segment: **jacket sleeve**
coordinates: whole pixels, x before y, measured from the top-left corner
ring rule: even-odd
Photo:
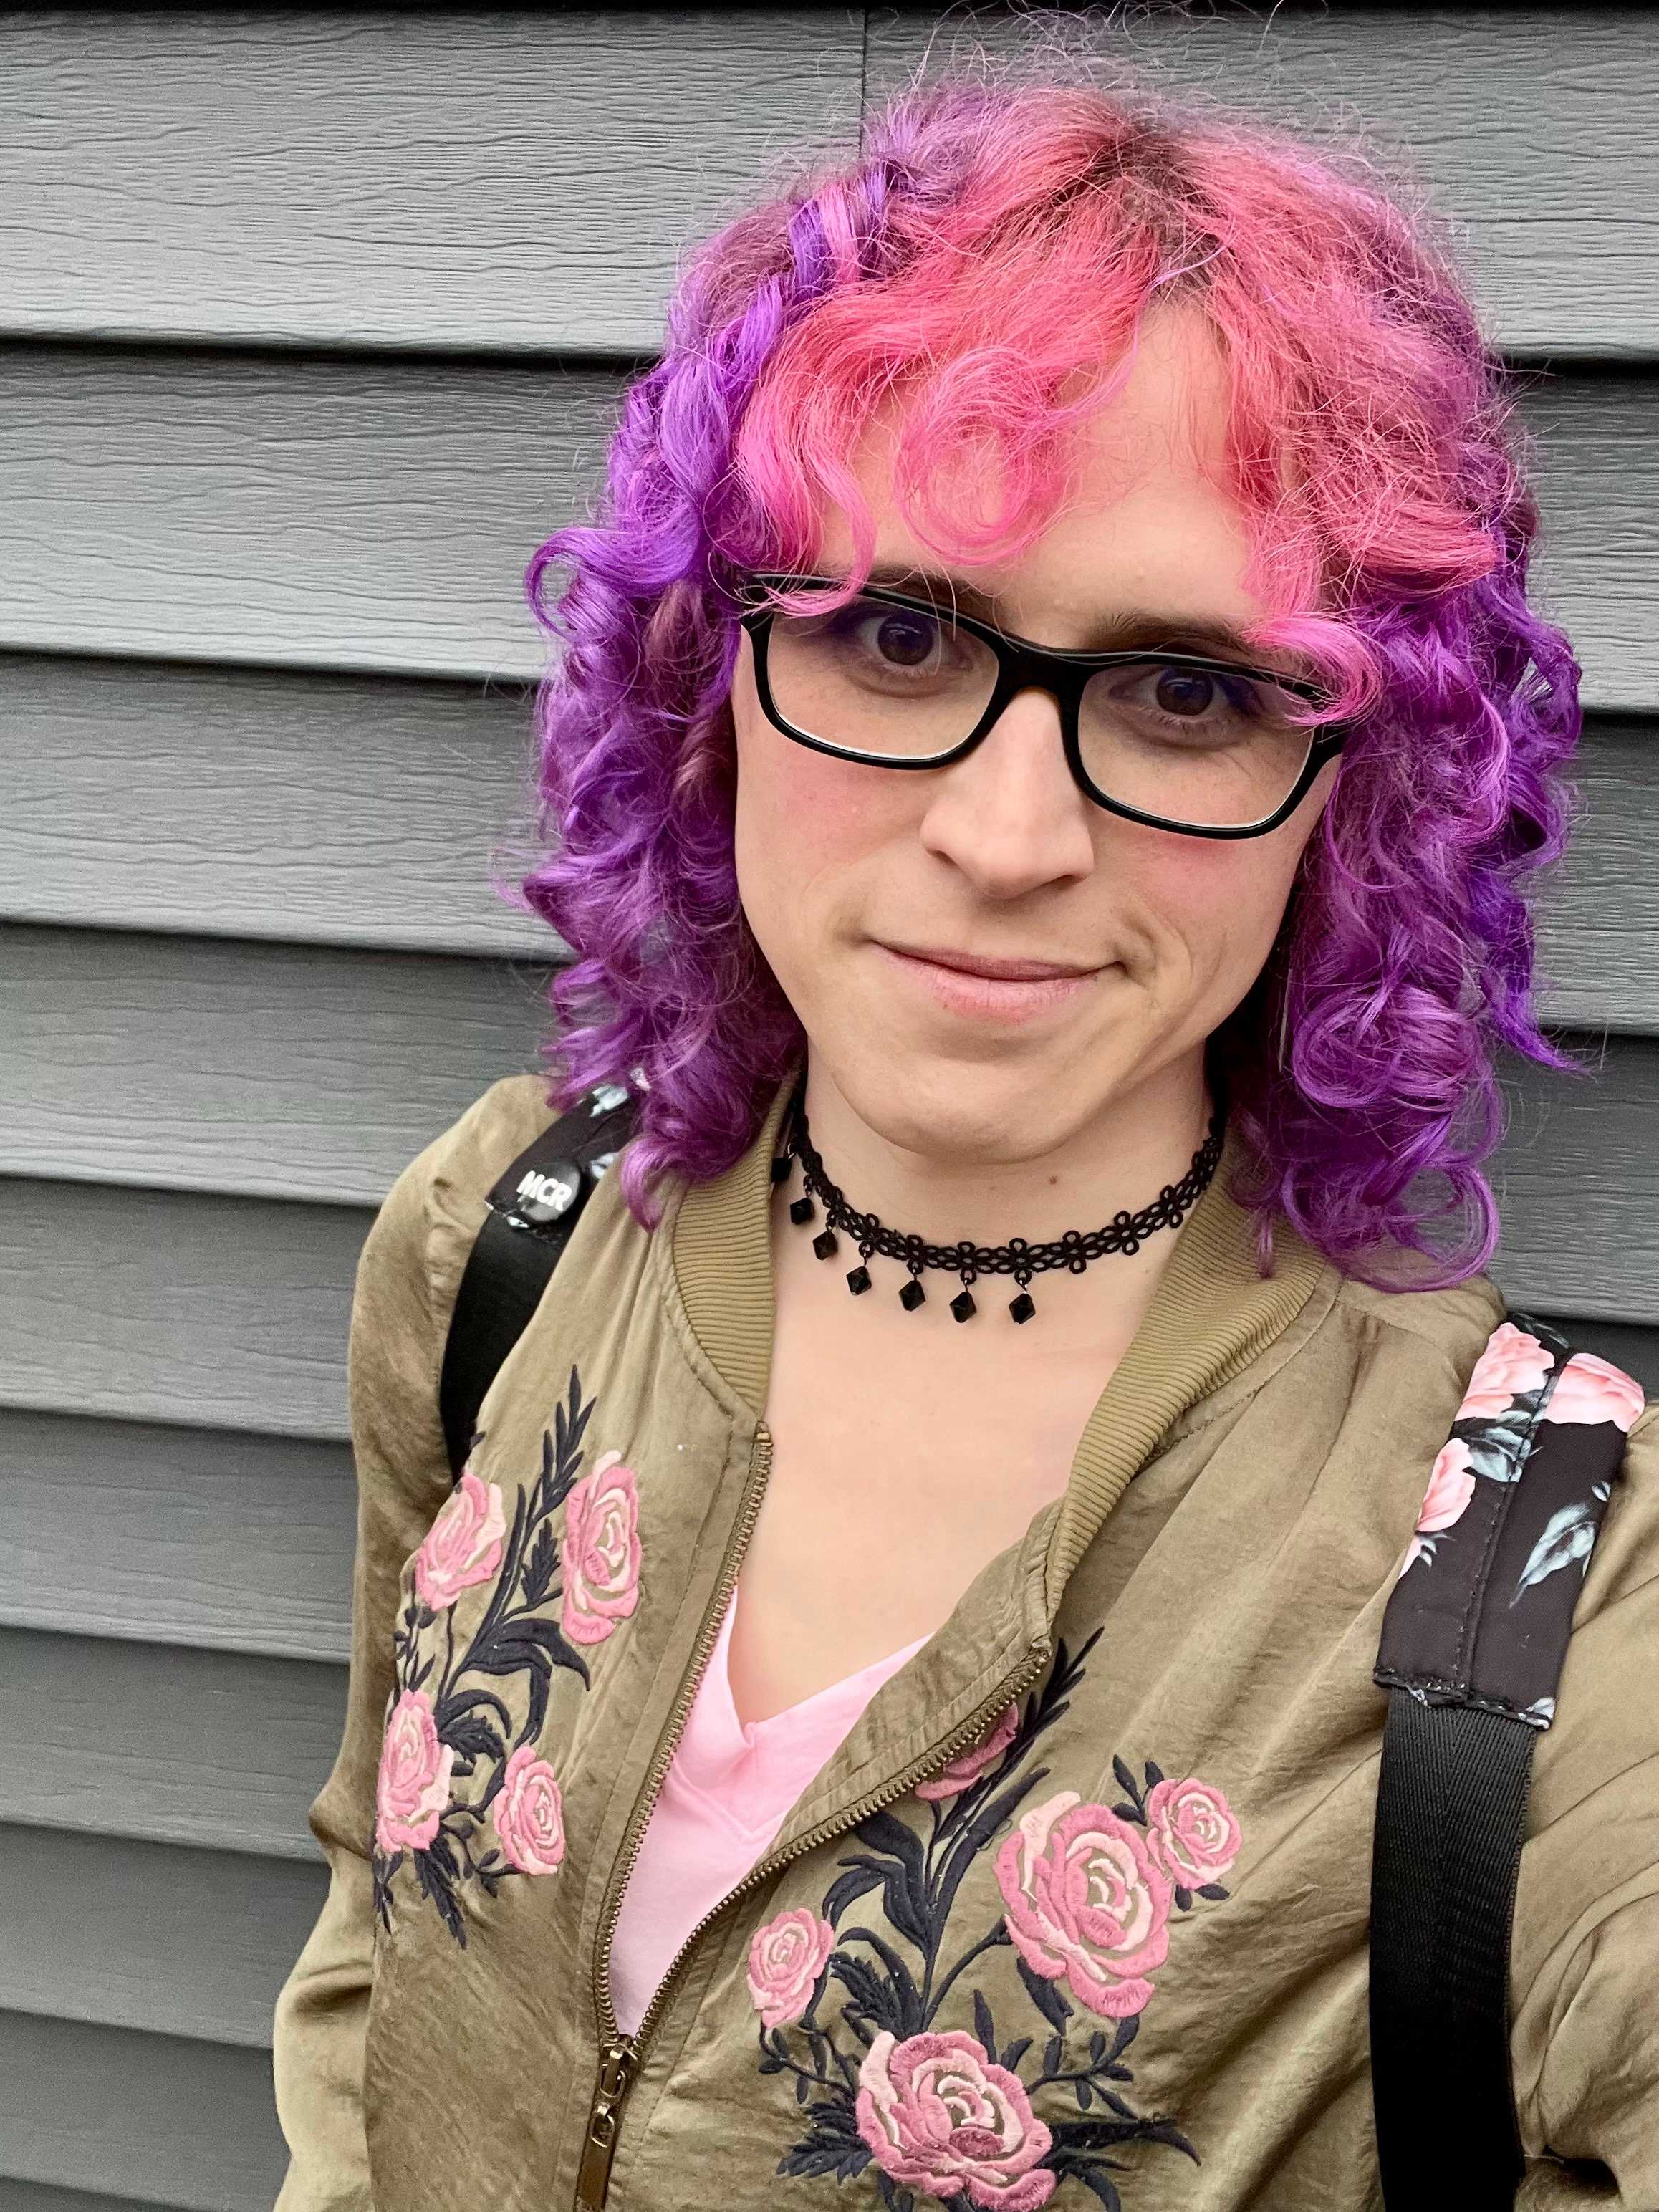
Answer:
[[[321,1913],[276,2002],[273,2027],[274,2089],[290,2161],[276,2212],[372,2212],[363,2094],[366,2039],[374,1961],[371,1863],[379,1757],[393,1675],[392,1631],[403,1569],[452,1490],[438,1406],[438,1380],[450,1311],[491,1182],[549,1118],[537,1079],[520,1077],[498,1085],[401,1174],[374,1224],[359,1261],[349,1340],[349,1401],[358,1496],[347,1717],[333,1770],[309,1810],[309,1824],[329,1865],[330,1884]]]
[[[1591,2202],[1610,2212],[1659,2212],[1659,1703],[1654,1680],[1659,1649],[1659,1408],[1650,1408],[1634,1431],[1577,1609],[1560,1688],[1558,1718],[1537,1747],[1517,1901],[1514,1960],[1516,2092],[1529,2170],[1516,2202],[1522,2212],[1549,2212]]]

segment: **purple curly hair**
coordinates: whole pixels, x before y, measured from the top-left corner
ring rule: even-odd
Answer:
[[[1154,301],[1195,302],[1221,339],[1231,382],[1230,464],[1274,641],[1295,642],[1331,674],[1352,725],[1333,797],[1304,857],[1273,957],[1210,1050],[1247,1158],[1237,1195],[1255,1210],[1264,1268],[1279,1215],[1346,1272],[1375,1281],[1457,1282],[1486,1264],[1498,1227],[1483,1163],[1501,1134],[1500,1046],[1552,1067],[1572,1065],[1540,1032],[1532,1003],[1533,933],[1521,880],[1564,848],[1570,796],[1556,773],[1577,738],[1577,664],[1567,640],[1528,605],[1526,571],[1537,524],[1504,375],[1455,272],[1420,222],[1352,165],[1268,130],[1194,116],[1150,94],[1068,83],[990,84],[960,75],[902,91],[868,127],[860,155],[802,173],[689,255],[669,311],[665,351],[627,391],[599,516],[549,538],[526,572],[530,605],[563,650],[537,698],[544,855],[523,892],[576,956],[555,978],[556,1098],[643,1073],[640,1131],[622,1170],[627,1202],[648,1224],[661,1177],[710,1178],[743,1152],[804,1037],[744,918],[732,860],[734,584],[744,569],[809,568],[825,501],[849,514],[860,583],[874,536],[848,458],[874,404],[901,383],[911,401],[894,483],[918,532],[981,560],[1031,543],[1064,494],[1066,430],[1119,389],[1142,314]],[[997,453],[1010,496],[991,520],[940,513],[932,464],[966,439]],[[572,571],[555,609],[545,599],[555,563]]]

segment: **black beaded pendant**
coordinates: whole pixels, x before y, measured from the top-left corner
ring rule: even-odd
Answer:
[[[919,1279],[913,1276],[905,1282],[899,1293],[900,1302],[906,1310],[913,1311],[925,1301],[926,1293]]]
[[[812,1248],[817,1257],[821,1261],[828,1260],[835,1255],[838,1249],[838,1241],[833,1231],[827,1227],[813,1238]]]
[[[976,1304],[969,1290],[964,1287],[950,1303],[950,1312],[958,1322],[965,1322],[976,1313]]]
[[[774,1157],[770,1169],[771,1180],[774,1185],[781,1184],[788,1178],[792,1164],[792,1155],[787,1152]]]
[[[1023,1323],[1028,1321],[1034,1316],[1036,1310],[1034,1302],[1028,1292],[1023,1290],[1010,1303],[1008,1311],[1016,1323]]]
[[[872,1280],[867,1267],[861,1264],[848,1272],[846,1278],[850,1291],[855,1297],[871,1289]]]
[[[812,1198],[804,1194],[791,1202],[788,1211],[791,1221],[797,1224],[803,1224],[814,1218],[815,1208]]]

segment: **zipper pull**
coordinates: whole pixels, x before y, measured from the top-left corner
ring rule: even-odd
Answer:
[[[577,2212],[604,2212],[622,2109],[637,2072],[638,2053],[633,2042],[621,2038],[605,2047],[589,2116],[577,2185]]]

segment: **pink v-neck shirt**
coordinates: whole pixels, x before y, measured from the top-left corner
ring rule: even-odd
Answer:
[[[623,1898],[612,1942],[611,1975],[615,2010],[623,2033],[633,2034],[672,1959],[695,1926],[758,1863],[804,1790],[841,1744],[879,1687],[928,1641],[925,1637],[765,1720],[744,1725],[735,1711],[729,1680],[728,1652],[736,1603],[735,1590],[646,1830]]]

